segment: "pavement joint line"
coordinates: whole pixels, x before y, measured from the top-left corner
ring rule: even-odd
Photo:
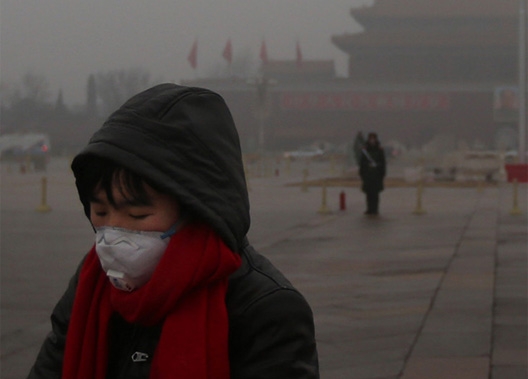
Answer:
[[[470,217],[468,217],[456,244],[454,250],[449,259],[447,264],[442,272],[441,278],[439,280],[438,285],[435,289],[430,301],[428,308],[423,317],[416,334],[407,353],[404,358],[404,363],[398,377],[399,378],[403,376],[420,338],[421,337],[427,321],[432,311],[437,298],[440,291],[451,266],[459,254],[459,250],[465,235],[470,228],[471,223],[475,215],[479,209],[478,205],[481,201],[482,195],[480,194],[475,199],[472,212]]]
[[[306,232],[310,229],[311,229],[336,220],[336,219],[345,215],[345,212],[334,213],[325,215],[319,215],[306,222],[302,224],[298,224],[287,229],[282,232],[278,233],[275,237],[268,236],[265,242],[256,242],[251,244],[258,250],[264,250],[272,247],[279,243],[289,239],[293,235],[299,235]]]

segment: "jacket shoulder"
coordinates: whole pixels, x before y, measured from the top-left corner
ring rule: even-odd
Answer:
[[[243,264],[239,270],[231,276],[226,299],[230,323],[230,347],[231,377],[235,379],[257,378],[319,379],[318,361],[312,310],[303,296],[268,259],[259,254],[250,246],[242,251]]]
[[[303,297],[298,291],[289,281],[267,258],[256,252],[254,248],[248,245],[241,253],[242,259],[242,267],[230,277],[228,291],[226,301],[230,316],[235,317],[243,314],[246,310],[265,298],[280,292],[281,298],[296,297]]]

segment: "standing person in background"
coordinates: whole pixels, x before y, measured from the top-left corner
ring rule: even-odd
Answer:
[[[361,151],[360,166],[359,172],[362,182],[362,190],[366,195],[367,210],[363,213],[367,215],[377,215],[379,212],[379,194],[384,188],[384,178],[386,174],[386,165],[385,154],[376,133],[369,133],[367,139],[366,143]]]
[[[318,362],[312,311],[305,299],[273,264],[253,248],[246,237],[250,224],[249,203],[238,135],[230,111],[221,96],[206,89],[179,86],[168,83],[159,85],[135,95],[111,115],[72,162],[78,193],[85,212],[94,230],[94,243],[79,266],[51,315],[52,329],[45,340],[29,375],[29,379],[183,378],[188,379],[319,379]]]

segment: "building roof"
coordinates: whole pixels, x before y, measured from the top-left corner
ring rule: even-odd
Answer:
[[[413,17],[426,17],[430,16],[441,17],[510,17],[518,15],[519,0],[376,0],[375,4],[370,7],[352,8],[351,13],[355,16],[367,15],[375,17],[402,17],[406,18]]]
[[[446,27],[441,30],[415,28],[414,32],[411,28],[403,29],[396,29],[389,32],[383,29],[372,29],[360,34],[345,34],[332,36],[332,42],[339,48],[344,51],[349,52],[358,47],[369,47],[384,46],[394,48],[398,48],[407,46],[417,48],[421,47],[425,48],[429,47],[440,48],[460,48],[471,47],[475,48],[496,47],[515,46],[517,43],[517,25],[514,23],[505,23],[499,28],[474,28],[469,25],[454,27]]]
[[[517,44],[518,24],[518,0],[378,0],[372,7],[352,8],[350,14],[364,26],[365,32],[358,34],[352,34],[348,33],[332,36],[332,42],[344,52],[351,53],[359,47],[377,47],[384,46],[397,48],[404,47],[464,48],[469,47],[477,48],[513,46]]]

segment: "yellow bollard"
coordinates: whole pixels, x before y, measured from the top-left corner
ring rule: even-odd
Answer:
[[[309,173],[308,169],[306,168],[304,169],[303,170],[303,178],[301,187],[301,191],[304,192],[308,192],[308,187],[307,180]]]
[[[510,212],[511,215],[519,215],[522,213],[518,205],[518,182],[517,178],[514,178],[513,181],[513,204],[512,208]]]
[[[318,213],[323,214],[328,214],[332,213],[330,209],[327,206],[327,185],[326,180],[323,180],[322,191],[322,202],[321,207],[318,212]]]
[[[51,209],[47,203],[47,179],[46,177],[42,177],[41,182],[41,203],[36,209],[37,212],[39,212],[43,213],[51,211]]]
[[[422,207],[422,200],[423,186],[423,182],[421,179],[418,183],[416,197],[416,207],[414,211],[413,210],[413,214],[421,215],[426,213],[424,209]]]

